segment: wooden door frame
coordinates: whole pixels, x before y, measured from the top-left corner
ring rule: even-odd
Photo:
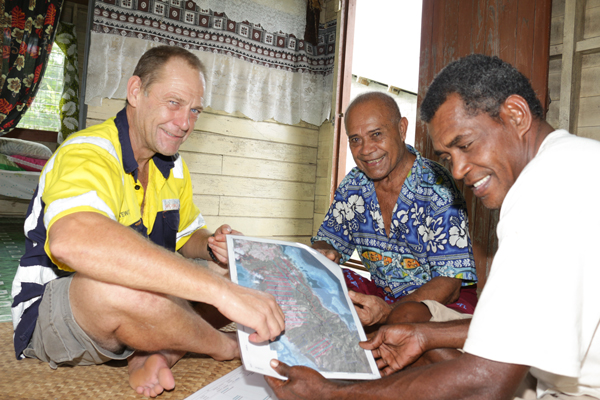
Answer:
[[[352,76],[352,63],[354,40],[356,9],[356,0],[341,0],[338,54],[337,55],[338,64],[336,86],[334,125],[334,135],[330,192],[330,205],[333,200],[334,193],[337,188],[346,174],[345,168],[346,160],[347,137],[344,122],[344,113],[350,101],[350,97]]]

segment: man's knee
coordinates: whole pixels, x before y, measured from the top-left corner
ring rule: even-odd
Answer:
[[[110,344],[115,340],[120,341],[114,335],[118,328],[133,324],[138,325],[142,322],[148,322],[155,321],[167,315],[171,315],[176,307],[187,307],[191,309],[189,303],[185,300],[151,292],[133,289],[122,286],[96,281],[76,273],[71,284],[69,299],[75,319],[84,331],[104,345]]]
[[[390,314],[387,320],[387,324],[406,323],[410,323],[425,322],[431,320],[431,314],[427,306],[420,302],[407,301],[396,305]]]
[[[113,359],[126,359],[133,351],[117,345],[113,348],[102,347],[98,342],[91,338],[89,334],[76,320],[72,311],[72,305],[69,299],[69,294],[72,282],[73,276],[52,280],[46,287],[38,310],[39,314],[33,334],[27,347],[23,353],[26,357],[36,358],[49,363],[51,367],[55,368],[59,365],[87,365],[100,364]]]
[[[100,312],[104,315],[110,315],[124,313],[129,313],[142,314],[151,313],[151,314],[164,312],[166,307],[172,307],[172,303],[177,301],[186,302],[183,300],[175,299],[166,295],[140,290],[129,288],[124,286],[106,283],[94,280],[79,274],[75,274],[71,284],[70,295],[70,299],[73,306],[87,312]]]

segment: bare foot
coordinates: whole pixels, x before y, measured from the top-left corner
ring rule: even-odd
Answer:
[[[174,378],[170,368],[186,353],[180,352],[161,352],[159,353],[135,353],[128,359],[129,379],[130,386],[139,394],[142,394],[147,397],[155,397],[161,394],[165,390],[172,390],[175,386]]]

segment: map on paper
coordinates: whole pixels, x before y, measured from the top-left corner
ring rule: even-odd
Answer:
[[[228,244],[231,276],[233,281],[243,286],[272,294],[284,312],[286,328],[284,333],[275,341],[258,345],[250,342],[247,337],[254,331],[238,324],[238,334],[244,365],[248,370],[281,378],[268,364],[273,357],[290,365],[301,365],[313,368],[329,379],[376,379],[380,376],[371,352],[361,348],[358,343],[366,338],[362,327],[347,293],[340,267],[316,251],[302,244],[228,235]]]

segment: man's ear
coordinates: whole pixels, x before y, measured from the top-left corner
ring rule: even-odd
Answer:
[[[533,118],[527,101],[521,96],[515,94],[508,97],[503,104],[501,108],[501,113],[504,113],[509,123],[517,130],[519,137],[523,137],[531,128]]]
[[[403,142],[404,140],[405,142],[407,130],[408,125],[408,121],[406,117],[402,117],[398,123],[398,129],[400,133]]]
[[[137,107],[139,95],[143,95],[142,82],[139,76],[133,76],[128,80],[127,87],[127,100],[129,104],[133,107]]]

